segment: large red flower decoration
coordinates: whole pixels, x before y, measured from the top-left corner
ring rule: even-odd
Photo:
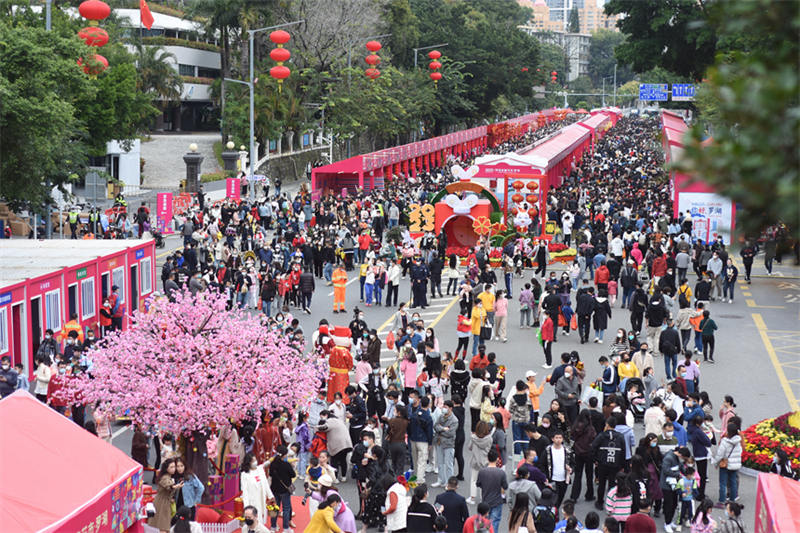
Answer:
[[[493,224],[492,228],[495,233],[500,233],[505,232],[508,228],[506,224],[501,222],[496,222],[498,223]]]
[[[480,216],[473,220],[472,226],[474,231],[479,235],[487,235],[491,232],[492,224],[489,218],[484,216]]]

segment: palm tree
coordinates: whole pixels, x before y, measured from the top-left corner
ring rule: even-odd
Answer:
[[[172,65],[177,65],[177,59],[173,54],[158,46],[145,46],[139,48],[138,66],[139,70],[139,87],[142,92],[151,94],[157,99],[167,103],[179,100],[181,95],[183,84],[182,78]]]

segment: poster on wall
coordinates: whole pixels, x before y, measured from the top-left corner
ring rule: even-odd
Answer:
[[[692,237],[707,242],[711,242],[718,236],[722,236],[724,244],[730,244],[731,234],[733,227],[733,206],[730,200],[713,193],[689,192],[681,192],[678,196],[678,209],[682,214],[689,210],[693,225]]]

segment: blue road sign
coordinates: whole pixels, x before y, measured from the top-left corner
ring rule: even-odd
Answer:
[[[672,101],[693,101],[695,94],[695,86],[692,84],[672,84]]]
[[[644,101],[668,101],[669,97],[669,88],[668,84],[640,84],[639,89],[640,89],[639,100]]]

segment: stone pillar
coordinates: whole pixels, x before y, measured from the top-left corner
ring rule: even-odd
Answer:
[[[293,142],[295,133],[293,130],[287,130],[285,134],[287,140],[288,152],[291,153],[294,151],[294,146]]]
[[[186,184],[184,192],[195,193],[198,191],[198,187],[201,165],[204,158],[201,154],[197,153],[197,144],[192,143],[189,148],[191,150],[182,157],[186,165]]]
[[[227,150],[222,152],[221,156],[223,160],[224,166],[224,171],[236,171],[236,163],[239,157],[239,153],[235,149],[235,144],[231,141],[229,141],[226,146]]]

